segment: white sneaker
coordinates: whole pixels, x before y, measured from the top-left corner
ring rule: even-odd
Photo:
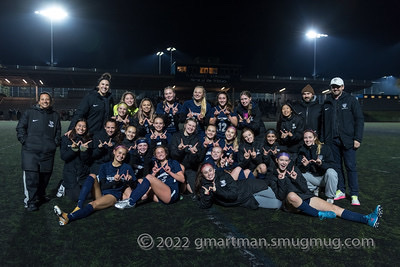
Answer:
[[[56,196],[56,197],[60,197],[59,198],[64,196],[65,194],[65,187],[61,184],[58,189]]]
[[[131,208],[135,207],[136,203],[132,205],[131,205],[129,201],[130,201],[130,199],[127,199],[119,201],[113,205],[117,208],[122,210],[126,208]]]
[[[333,204],[334,203],[334,199],[332,198],[328,198],[326,201],[331,204]]]

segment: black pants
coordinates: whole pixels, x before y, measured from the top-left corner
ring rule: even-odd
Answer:
[[[45,191],[49,182],[52,172],[25,171],[23,173],[23,179],[25,199],[24,200],[25,206],[26,208],[29,204],[34,203],[38,200],[44,197],[45,197]]]

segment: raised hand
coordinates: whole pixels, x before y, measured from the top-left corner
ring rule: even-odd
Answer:
[[[267,154],[271,151],[270,148],[267,152],[267,150],[264,149],[266,148],[263,148],[263,155],[265,156],[269,155]]]
[[[297,173],[294,169],[294,165],[292,168],[292,170],[293,171],[289,172],[290,177],[294,179],[298,178],[297,177]]]
[[[167,134],[167,130],[162,134],[161,134],[160,138],[163,139],[167,139],[167,135],[165,134]]]
[[[178,150],[182,150],[186,148],[188,145],[184,145],[182,138],[181,137],[181,141],[179,145],[178,146]]]
[[[172,107],[172,114],[175,115],[178,111],[178,102],[176,105]]]
[[[79,147],[79,146],[81,142],[82,141],[76,142],[74,140],[70,139],[70,140],[72,143],[71,148],[75,148]]]
[[[115,181],[119,181],[121,179],[121,175],[119,173],[119,169],[117,169],[117,173],[114,175],[114,179]]]
[[[238,113],[239,123],[242,123],[243,121],[243,117],[239,114]]]
[[[250,151],[250,154],[253,159],[256,158],[257,154],[255,150],[255,149],[254,147],[252,151]]]
[[[155,160],[154,165],[152,169],[152,175],[155,176],[159,171],[162,167],[157,167],[157,163]]]
[[[166,114],[169,114],[171,108],[170,108],[168,104],[167,103],[164,107],[164,110]]]
[[[198,151],[197,147],[198,143],[198,142],[188,150],[192,151],[190,152],[193,154],[197,153]]]
[[[209,195],[210,193],[210,188],[207,189],[206,187],[202,186],[203,190],[204,188],[204,193],[205,195]]]
[[[108,145],[110,147],[112,147],[113,146],[112,139],[111,137],[108,142],[108,143],[105,144]]]
[[[287,137],[289,133],[285,130],[284,131],[280,130],[281,134],[281,138],[283,139]]]
[[[154,132],[150,129],[151,134],[150,139],[156,139],[157,137],[155,133],[154,135]]]
[[[127,172],[125,176],[125,180],[127,180],[128,181],[132,179],[132,177],[129,173],[129,170],[127,170]]]
[[[243,150],[244,150],[244,157],[245,159],[249,159],[250,157],[250,153],[251,151],[250,150],[246,151],[245,147]]]
[[[226,144],[225,142],[225,145],[223,149],[223,151],[228,151],[229,149],[229,148]]]
[[[214,117],[218,117],[218,116],[222,110],[220,111],[218,111],[218,110],[215,106]]]
[[[286,170],[282,171],[281,171],[278,169],[277,168],[278,174],[278,179],[284,179],[287,171]]]
[[[102,148],[104,144],[103,144],[101,140],[99,140],[99,143],[98,148]]]
[[[88,148],[88,144],[92,142],[94,140],[89,140],[89,141],[85,143],[81,143],[81,147],[82,146],[86,148]]]
[[[187,118],[192,118],[194,116],[190,108],[189,109],[189,113],[187,114]]]
[[[302,166],[307,166],[310,162],[303,154],[303,157],[301,161],[301,163],[304,165]]]
[[[162,167],[166,173],[170,174],[171,170],[170,166],[168,164],[168,162]]]
[[[219,143],[220,141],[220,139],[216,140],[214,143],[213,141],[213,146],[216,147],[220,147]]]

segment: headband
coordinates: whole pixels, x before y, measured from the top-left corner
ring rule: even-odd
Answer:
[[[290,155],[289,154],[285,152],[280,152],[282,153],[279,153],[277,158],[280,158],[282,156],[287,156],[290,160]]]
[[[120,148],[123,148],[127,150],[129,149],[125,146],[123,145],[119,145],[115,147],[114,150],[115,151]]]
[[[144,143],[148,144],[147,139],[143,138],[136,140],[136,144],[138,144],[136,145]]]
[[[200,170],[200,171],[204,171],[202,170],[206,167],[205,166],[209,165],[209,166],[213,167],[210,163],[207,163],[203,164],[203,165]]]

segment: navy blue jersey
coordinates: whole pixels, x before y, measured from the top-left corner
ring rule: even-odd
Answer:
[[[179,197],[179,184],[177,180],[167,173],[166,173],[164,169],[160,169],[160,170],[155,176],[165,184],[171,189],[171,202]],[[171,169],[171,172],[176,173],[177,173],[182,170],[178,161],[170,159],[168,161],[168,165]],[[157,166],[159,167],[161,166],[158,162]]]
[[[178,131],[179,127],[179,118],[180,114],[182,111],[182,105],[179,103],[175,103],[172,105],[178,109],[178,110],[174,116],[172,108],[170,109],[168,114],[166,114],[165,109],[165,104],[162,102],[157,104],[156,110],[156,114],[163,116],[165,124],[166,124],[167,128],[166,127],[167,133],[172,134]]]
[[[132,168],[129,164],[123,163],[121,166],[117,167],[113,167],[112,162],[108,162],[101,165],[100,168],[98,175],[99,183],[100,181],[100,186],[102,191],[109,189],[117,190],[118,191],[122,191],[124,188],[128,183],[129,182],[125,178],[128,174],[132,176],[132,181],[136,180],[136,177]],[[114,176],[118,173],[121,177],[122,178],[118,181],[114,181]]]
[[[206,162],[210,157],[211,159],[211,154],[212,150],[214,147],[214,143],[212,142],[208,144],[206,148],[205,146],[205,157],[203,162]],[[206,137],[205,136],[201,138],[200,137],[201,143],[201,144],[204,148],[203,142],[204,143]]]
[[[207,125],[210,117],[212,116],[212,110],[211,106],[207,101],[206,109],[206,113],[202,121],[199,121],[198,118],[201,112],[201,106],[198,106],[195,104],[193,99],[184,102],[182,109],[182,114],[184,114],[186,119],[187,114],[191,111],[193,115],[198,121],[197,128],[197,132],[200,136],[204,136],[205,134],[205,125]]]
[[[228,127],[233,125],[232,124],[230,120],[229,120],[227,115],[223,112],[220,112],[218,116],[216,118],[217,135],[217,139],[224,139],[225,137],[225,133]],[[216,111],[214,110],[220,111],[222,110],[220,106],[217,106],[213,108],[212,112]],[[234,112],[230,112],[230,116],[233,117],[237,117],[237,114]]]

